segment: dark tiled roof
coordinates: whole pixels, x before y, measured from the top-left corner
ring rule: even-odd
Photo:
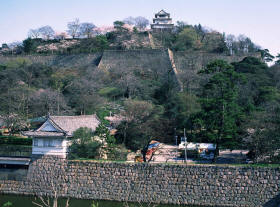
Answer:
[[[100,122],[96,116],[97,115],[82,115],[80,116],[50,116],[49,119],[55,123],[58,127],[64,131],[69,135],[72,135],[74,131],[81,127],[86,127],[91,129],[94,131],[99,124]]]
[[[157,13],[155,14],[158,15],[171,15],[165,11],[163,9]]]
[[[94,132],[100,122],[96,116],[97,115],[83,115],[79,116],[49,116],[45,123],[38,129],[34,131],[23,132],[24,135],[29,136],[39,136],[43,137],[48,136],[57,136],[55,137],[64,136],[72,136],[74,131],[75,131],[81,127],[86,127],[92,129]],[[50,131],[46,131],[44,128],[46,127],[46,123],[50,123],[54,128],[55,130]]]

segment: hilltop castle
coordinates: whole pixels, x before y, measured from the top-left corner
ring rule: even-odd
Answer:
[[[172,24],[172,18],[170,18],[170,14],[166,12],[163,10],[162,10],[155,14],[155,18],[153,18],[153,24],[151,24],[151,29],[154,31],[170,31],[174,28],[174,24]]]

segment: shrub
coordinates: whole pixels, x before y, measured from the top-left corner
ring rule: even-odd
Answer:
[[[27,157],[31,156],[32,152],[32,146],[18,145],[0,145],[0,156],[14,156]]]
[[[127,156],[128,152],[125,148],[120,145],[115,145],[117,146],[107,148],[107,156],[108,160],[121,161],[125,161],[127,160]]]
[[[27,145],[31,146],[32,144],[32,138],[25,138],[10,136],[0,136],[0,145]]]
[[[123,92],[119,89],[114,87],[106,87],[104,88],[103,88],[98,91],[99,95],[104,96],[109,98],[113,98],[111,99],[122,96]]]
[[[95,135],[96,135],[103,140],[105,140],[109,147],[110,146],[114,146],[114,145],[116,141],[114,137],[110,134],[110,130],[102,123],[96,128]]]
[[[28,38],[24,40],[23,43],[23,49],[25,53],[36,53],[36,49],[41,43],[42,45],[43,40],[39,38],[35,39]]]
[[[13,205],[9,200],[8,202],[4,203],[3,206],[4,207],[9,207]]]
[[[99,149],[101,145],[99,142],[93,141],[86,144],[85,143],[81,144],[77,143],[73,143],[69,148],[69,157],[70,159],[85,158],[92,158],[92,159],[97,157],[98,155],[98,149]]]
[[[98,142],[93,140],[93,138],[94,134],[92,130],[86,127],[81,127],[74,132],[72,140],[72,144],[69,148],[69,157],[70,159],[83,158],[96,158],[98,154],[98,150],[101,146],[101,143]]]
[[[195,31],[193,28],[185,28],[183,31],[178,34],[175,44],[175,49],[178,50],[186,50],[192,48],[198,48],[199,42],[199,40]]]

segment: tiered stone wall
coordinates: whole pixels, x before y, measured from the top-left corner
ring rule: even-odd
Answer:
[[[105,163],[85,161],[69,161],[57,158],[45,157],[45,158],[33,160],[29,168],[28,176],[25,181],[0,180],[0,193],[9,194],[38,195],[51,194],[55,192],[61,196],[88,199],[98,199],[122,201],[133,201],[176,204],[187,204],[211,206],[246,206],[250,207],[259,206],[278,206],[280,190],[280,168],[264,168],[212,166],[196,165],[192,166],[180,165],[150,164]]]
[[[128,70],[135,69],[148,70],[152,71],[165,72],[172,69],[170,63],[167,51],[167,49],[149,49],[127,50],[105,50],[102,54],[101,52],[84,54],[83,53],[77,54],[49,55],[42,55],[38,54],[34,55],[24,55],[6,56],[0,55],[0,64],[5,64],[11,61],[13,61],[19,58],[28,60],[32,63],[38,63],[61,68],[65,67],[69,68],[73,67],[78,68],[94,67],[97,65],[102,69],[108,69],[112,70],[120,68],[124,68]],[[247,56],[251,56],[260,57],[259,53],[247,54],[239,56],[231,56],[214,53],[209,53],[198,51],[181,51],[177,52],[173,51],[174,55],[174,61],[179,73],[187,71],[196,71],[200,70],[211,61],[218,59],[222,59],[231,62],[240,61]]]
[[[93,68],[97,66],[98,64],[102,55],[102,53],[98,52],[100,53],[94,53],[82,54],[84,53],[76,54],[72,54],[66,55],[68,54],[60,55],[38,55],[40,54],[32,55],[22,55],[8,56],[4,56],[0,55],[0,64],[4,64],[4,65],[12,61],[16,61],[18,59],[24,59],[32,63],[45,64],[43,65],[51,66],[59,68],[88,68],[92,67]]]
[[[138,77],[151,78],[149,79],[163,82],[167,80],[170,81],[171,79],[178,83],[181,89],[191,91],[195,93],[199,91],[202,83],[204,83],[207,76],[202,76],[198,74],[198,71],[205,67],[210,62],[216,59],[221,59],[230,62],[234,62],[243,60],[247,56],[261,57],[259,53],[230,56],[222,54],[202,52],[200,51],[173,51],[172,60],[169,57],[167,49],[161,48],[161,49],[115,50],[106,50],[102,53],[77,54],[61,55],[34,55],[12,56],[0,56],[0,65],[19,58],[28,59],[30,62],[43,64],[61,69],[66,68],[81,68],[96,69],[96,65],[100,70],[106,70],[112,73],[112,75],[121,73],[125,75],[132,73]],[[177,69],[177,74],[174,75],[172,67]]]
[[[194,92],[199,91],[200,87],[205,84],[205,79],[207,79],[207,76],[199,74],[198,75],[198,71],[199,71],[206,67],[208,63],[217,59],[225,60],[226,61],[230,63],[242,61],[245,57],[250,56],[258,58],[260,58],[260,53],[253,53],[241,55],[236,55],[232,56],[221,54],[209,53],[197,51],[190,51],[192,52],[184,51],[178,51],[173,53],[174,63],[176,67],[178,74],[177,76],[179,79],[183,84],[183,90],[187,89],[190,91]]]

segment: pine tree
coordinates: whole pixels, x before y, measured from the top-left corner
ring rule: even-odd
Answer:
[[[277,57],[276,55],[277,61],[276,59],[275,64],[280,65],[280,53],[278,53]]]
[[[217,60],[207,65],[206,69],[199,72],[202,74],[209,74],[210,78],[208,82],[203,86],[202,95],[200,100],[202,109],[198,121],[201,126],[201,133],[205,138],[208,141],[216,143],[218,152],[220,145],[227,147],[232,148],[237,145],[237,138],[238,122],[240,118],[241,114],[241,109],[237,102],[238,92],[237,87],[237,83],[241,80],[241,76],[236,72],[234,70],[233,66],[222,60]]]

